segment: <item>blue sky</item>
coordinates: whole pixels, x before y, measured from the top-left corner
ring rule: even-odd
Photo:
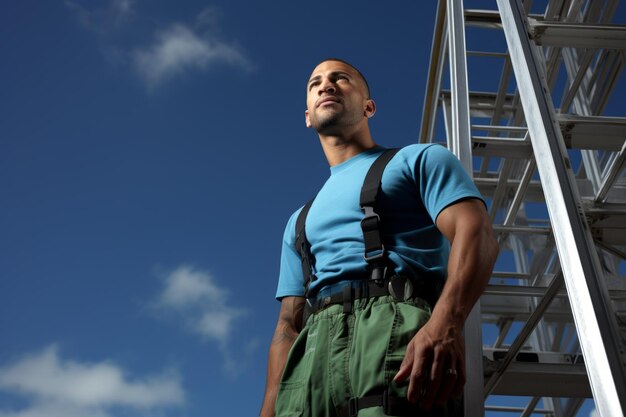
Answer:
[[[379,108],[371,127],[378,143],[399,146],[417,142],[435,12],[436,2],[322,1],[311,3],[297,2],[117,0],[5,1],[0,8],[0,180],[0,335],[0,417],[195,417],[217,415],[250,416],[258,412],[263,393],[267,351],[279,305],[274,299],[282,231],[289,214],[312,196],[329,173],[316,135],[304,126],[305,83],[314,65],[323,58],[337,55],[355,63],[367,76]],[[475,2],[476,6],[496,7],[491,1]]]

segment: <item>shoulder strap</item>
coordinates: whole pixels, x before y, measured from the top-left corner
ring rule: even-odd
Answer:
[[[380,189],[382,177],[386,166],[388,163],[401,148],[394,148],[392,149],[386,149],[374,162],[367,173],[361,189],[360,200],[360,205],[362,209],[367,206],[371,207],[375,206],[377,196]]]
[[[316,280],[316,276],[313,274],[312,267],[314,263],[314,258],[310,250],[311,246],[306,236],[306,230],[305,226],[308,213],[315,199],[315,196],[302,208],[296,221],[296,234],[295,247],[301,258],[301,264],[304,280],[305,296],[308,296],[308,290],[311,283]]]
[[[386,149],[374,162],[366,175],[360,194],[360,206],[364,213],[364,217],[361,222],[365,246],[365,252],[364,257],[372,272],[372,279],[379,281],[384,278],[387,263],[386,254],[380,234],[380,217],[375,211],[377,197],[380,190],[382,175],[387,164],[400,149]],[[314,258],[310,250],[311,246],[306,236],[305,224],[308,213],[315,199],[314,197],[302,209],[296,221],[296,234],[295,247],[300,255],[304,280],[305,296],[309,298],[309,285],[317,279],[312,270],[314,263]]]
[[[361,221],[361,227],[363,234],[365,248],[364,257],[371,271],[371,279],[377,281],[384,279],[388,263],[387,260],[387,254],[382,241],[380,230],[380,216],[375,212],[377,199],[381,186],[381,182],[384,171],[387,164],[400,149],[396,148],[394,149],[388,149],[382,154],[377,159],[370,168],[366,176],[361,190],[360,199],[360,206],[364,213],[364,217]]]

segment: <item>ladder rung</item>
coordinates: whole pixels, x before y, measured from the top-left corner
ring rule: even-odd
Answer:
[[[539,21],[533,18],[529,18],[530,33],[533,39],[537,44],[564,47],[588,48],[609,49],[626,49],[626,26],[620,25],[606,25],[582,23],[569,23],[550,21]]]
[[[507,368],[498,384],[494,387],[493,394],[500,395],[534,396],[569,397],[591,397],[591,391],[581,354],[523,351],[518,354],[516,358]],[[502,356],[507,352],[500,349],[495,349],[484,347],[485,375],[487,379],[497,367],[498,355]]]

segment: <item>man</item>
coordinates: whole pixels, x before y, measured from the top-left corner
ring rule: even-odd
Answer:
[[[360,225],[363,215],[359,202],[359,193],[368,170],[384,150],[373,141],[367,122],[376,110],[366,80],[356,68],[341,59],[327,59],[315,67],[307,85],[306,126],[316,130],[332,174],[315,199],[306,218],[305,238],[310,243],[311,283],[305,288],[307,266],[301,269],[302,253],[296,247],[296,224],[302,209],[293,214],[285,229],[277,297],[281,302],[279,317],[269,353],[267,383],[261,416],[362,417],[389,415],[452,416],[445,402],[460,395],[465,382],[462,325],[487,284],[498,250],[482,198],[454,156],[440,145],[410,145],[394,155],[384,170],[375,210],[380,214],[382,251],[364,260],[364,237]],[[369,261],[383,258],[389,267],[375,269]]]

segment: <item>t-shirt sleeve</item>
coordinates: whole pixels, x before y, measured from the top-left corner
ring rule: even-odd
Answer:
[[[286,226],[283,237],[280,264],[280,270],[276,298],[279,300],[287,296],[304,296],[304,281],[302,273],[301,259],[299,254],[295,248],[295,224],[301,209],[292,214]]]
[[[421,195],[425,207],[434,223],[443,209],[461,200],[469,198],[476,198],[486,203],[470,177],[454,154],[444,147],[439,145],[432,145],[425,149],[418,159],[416,169],[419,173],[418,181]]]

